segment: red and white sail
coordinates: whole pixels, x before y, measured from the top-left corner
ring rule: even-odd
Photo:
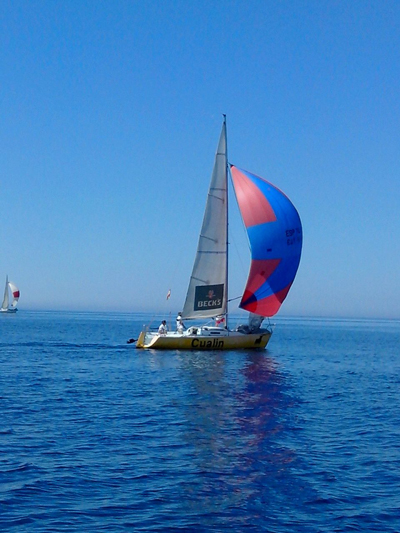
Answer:
[[[8,284],[12,293],[13,299],[13,301],[11,305],[12,308],[15,308],[18,302],[20,296],[20,292],[19,290],[14,283],[10,282]]]

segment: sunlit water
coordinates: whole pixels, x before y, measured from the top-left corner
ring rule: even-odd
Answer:
[[[385,321],[279,320],[267,350],[232,352],[153,352],[137,350],[125,341],[137,335],[145,318],[138,315],[74,313],[37,313],[20,311],[16,316],[0,316],[0,529],[9,532],[159,532],[220,531],[289,533],[294,532],[400,532],[400,322]]]

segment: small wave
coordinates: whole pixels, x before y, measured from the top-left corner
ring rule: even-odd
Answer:
[[[36,466],[31,463],[22,463],[22,464],[11,466],[10,468],[6,468],[2,470],[4,474],[8,474],[24,472],[35,470],[39,470]]]
[[[1,525],[4,529],[2,530],[7,531],[12,529],[10,528],[14,528],[22,526],[29,524],[33,524],[34,520],[33,518],[24,516],[24,517],[17,518],[11,519],[2,519],[0,523],[1,523]]]

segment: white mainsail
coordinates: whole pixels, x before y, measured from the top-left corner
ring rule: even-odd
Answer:
[[[3,301],[1,309],[5,310],[8,309],[9,303],[8,283],[8,276],[6,276],[6,281],[4,295]]]
[[[210,317],[226,313],[227,301],[227,262],[228,258],[227,247],[228,204],[227,181],[227,150],[226,123],[224,119],[214,164],[204,217],[198,244],[194,265],[182,314],[183,318]]]

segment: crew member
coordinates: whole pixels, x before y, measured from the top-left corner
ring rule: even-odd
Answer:
[[[166,335],[168,329],[165,320],[163,320],[158,329],[158,333],[161,335]]]
[[[186,329],[182,319],[181,312],[179,312],[176,319],[176,326],[177,332],[182,334],[185,329]]]

